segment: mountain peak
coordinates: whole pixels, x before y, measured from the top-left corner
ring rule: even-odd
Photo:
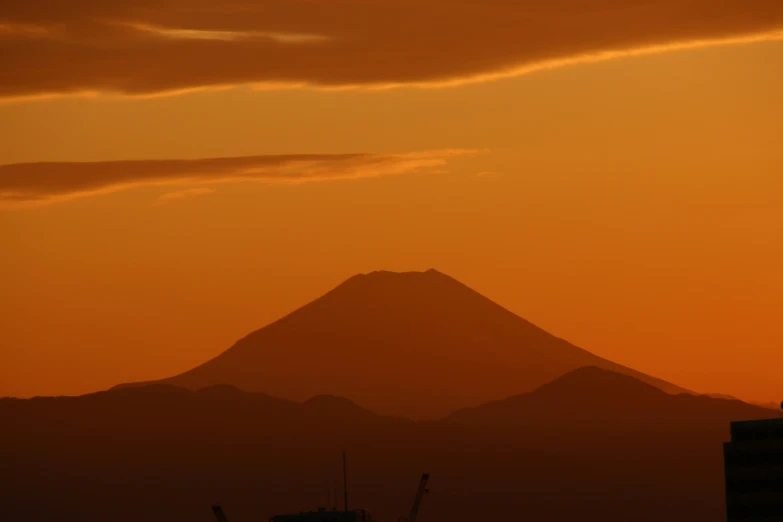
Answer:
[[[361,408],[349,399],[329,394],[320,394],[312,397],[301,403],[306,406],[319,407],[327,406],[328,407],[351,408]]]
[[[203,395],[222,396],[236,396],[245,394],[245,391],[235,386],[228,384],[215,384],[198,389],[197,392]]]
[[[588,366],[573,370],[530,392],[470,408],[458,410],[448,417],[448,421],[503,430],[515,426],[524,426],[528,433],[536,433],[549,439],[560,437],[568,427],[580,430],[583,436],[600,434],[601,438],[619,436],[632,432],[652,434],[658,430],[687,425],[695,414],[718,424],[717,419],[722,418],[726,426],[732,418],[766,418],[764,410],[738,401],[728,401],[689,394],[672,395],[631,376],[594,366]]]
[[[615,371],[593,366],[586,366],[571,371],[539,387],[529,394],[532,399],[560,403],[565,406],[577,409],[584,409],[622,407],[632,409],[642,408],[665,401],[670,395],[660,389],[637,378]]]
[[[596,366],[584,366],[568,372],[556,379],[537,388],[533,393],[538,394],[554,394],[562,392],[571,394],[584,392],[593,396],[608,394],[613,395],[621,391],[627,396],[635,396],[652,394],[658,396],[666,394],[660,389],[631,376]]]
[[[376,414],[358,405],[350,399],[329,394],[322,394],[311,397],[302,403],[305,411],[319,415],[325,415],[336,419],[350,417],[354,418],[361,417],[376,417]]]
[[[399,272],[387,270],[375,270],[370,272],[366,274],[356,274],[362,276],[374,276],[372,275],[381,276],[405,276],[416,275],[420,276],[427,275],[445,275],[433,268],[428,269],[423,271],[401,271]]]
[[[456,280],[433,268],[422,271],[406,271],[398,272],[386,270],[378,270],[366,273],[359,273],[347,279],[343,284],[350,283],[387,282],[399,284],[404,283],[420,283],[427,280],[440,279],[445,279],[453,282],[459,284]]]
[[[163,381],[193,390],[216,384],[229,384],[250,392],[260,392],[298,402],[323,394],[345,397],[379,414],[424,419],[440,418],[460,408],[524,393],[582,366],[597,366],[627,374],[668,390],[683,391],[677,387],[596,356],[550,334],[446,274],[431,268],[422,272],[394,272],[383,270],[353,276],[327,293],[277,321],[247,335],[222,354],[194,369]]]

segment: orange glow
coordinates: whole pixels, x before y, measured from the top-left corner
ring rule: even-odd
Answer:
[[[228,348],[234,341],[321,295],[355,273],[439,269],[546,330],[600,356],[696,391],[729,393],[750,400],[779,401],[783,391],[779,375],[783,360],[783,274],[783,154],[779,142],[783,129],[783,42],[758,42],[674,50],[654,46],[622,56],[607,55],[526,76],[444,87],[348,90],[235,88],[147,98],[97,95],[87,98],[40,99],[0,104],[0,163],[142,161],[296,154],[395,154],[462,149],[489,151],[425,165],[431,175],[357,176],[314,183],[282,184],[234,181],[207,186],[180,179],[175,186],[133,183],[125,190],[57,201],[45,206],[0,209],[0,395],[75,394],[106,388],[116,383],[166,377],[190,369]]]

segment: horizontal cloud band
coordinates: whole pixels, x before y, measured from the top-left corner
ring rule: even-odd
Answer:
[[[444,83],[515,73],[540,65],[589,56],[638,51],[642,49],[760,35],[771,38],[783,38],[783,0],[259,0],[155,0],[4,0],[0,5],[0,98],[80,92],[113,92],[143,94],[239,84],[280,84],[340,86]]]
[[[183,184],[199,185],[248,180],[289,183],[335,179],[374,177],[396,174],[433,171],[443,167],[450,157],[472,155],[479,151],[458,149],[399,154],[334,154],[273,155],[185,160],[140,160],[97,162],[49,162],[0,165],[0,205],[38,204],[92,194],[110,192],[143,185],[160,185]]]

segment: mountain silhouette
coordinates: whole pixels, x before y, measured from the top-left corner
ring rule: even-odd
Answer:
[[[707,425],[717,425],[728,418],[742,418],[750,411],[762,418],[772,413],[760,406],[748,404],[733,398],[716,398],[705,395],[681,394],[668,394],[656,387],[629,376],[597,367],[583,367],[572,371],[526,394],[521,394],[475,407],[458,410],[448,416],[446,420],[496,429],[516,426],[545,434],[563,429],[568,424],[578,423],[581,427],[580,436],[585,437],[591,433],[603,436],[633,429],[646,435],[657,433],[663,427],[668,431],[691,426],[696,418],[705,421]]]
[[[161,381],[190,389],[227,383],[248,391],[257,391],[298,401],[321,393],[346,397],[377,412],[422,419],[442,417],[457,409],[528,391],[578,367],[590,365],[624,373],[672,393],[686,391],[674,385],[594,355],[552,335],[507,310],[454,279],[435,270],[398,273],[382,271],[352,277],[328,293],[279,320],[246,336],[215,358],[187,372]]]
[[[269,515],[319,507],[340,479],[340,451],[348,450],[350,505],[369,507],[377,520],[395,520],[407,510],[421,472],[431,473],[431,489],[420,514],[421,522],[449,520],[456,522],[509,518],[540,520],[715,522],[725,520],[721,443],[729,439],[729,422],[775,416],[775,412],[738,401],[683,394],[671,395],[637,379],[597,367],[578,368],[530,392],[455,412],[441,421],[414,421],[375,414],[340,396],[320,395],[299,403],[223,385],[193,391],[160,384],[107,391],[78,397],[0,399],[0,459],[2,463],[0,520],[115,522],[211,522],[210,503],[222,503],[232,520],[265,520]]]
[[[568,423],[576,419],[586,419],[592,424],[619,419],[626,423],[629,418],[645,415],[649,417],[656,407],[662,407],[669,413],[673,404],[678,404],[681,399],[632,377],[596,367],[583,367],[572,371],[549,383],[544,384],[531,392],[484,404],[477,407],[460,409],[448,416],[447,420],[465,423],[498,424],[541,423],[541,416],[547,416],[546,428],[551,428],[551,422],[557,419],[567,419]]]

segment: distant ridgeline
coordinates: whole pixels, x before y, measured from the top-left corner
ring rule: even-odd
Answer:
[[[684,394],[672,395],[631,376],[595,367],[581,367],[531,391],[458,411],[434,421],[417,421],[378,415],[343,398],[328,395],[297,402],[221,385],[194,391],[162,384],[70,397],[0,400],[0,492],[0,520],[104,522],[209,521],[209,505],[215,501],[229,509],[232,522],[265,519],[279,513],[298,513],[323,504],[332,483],[340,475],[339,452],[345,449],[352,458],[351,498],[359,505],[371,507],[373,520],[395,522],[411,503],[411,486],[425,469],[437,478],[437,493],[428,498],[418,522],[446,520],[457,522],[507,518],[511,512],[532,520],[591,520],[607,522],[713,522],[724,522],[726,516],[721,446],[729,437],[730,422],[778,416],[774,411],[737,401]]]

